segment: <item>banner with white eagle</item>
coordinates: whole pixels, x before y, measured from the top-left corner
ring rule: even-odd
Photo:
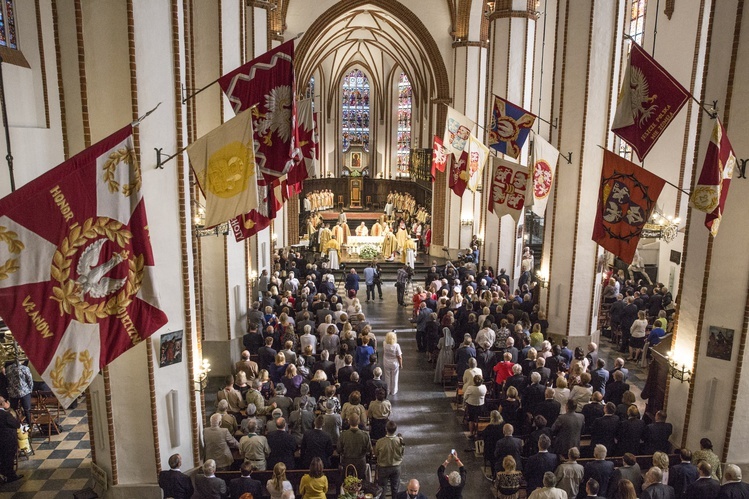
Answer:
[[[0,200],[0,243],[0,291],[0,314],[31,362],[66,408],[90,385],[96,372],[167,323],[167,318],[159,306],[152,273],[154,262],[149,236],[145,205],[141,191],[142,177],[132,143],[132,127],[128,125]]]

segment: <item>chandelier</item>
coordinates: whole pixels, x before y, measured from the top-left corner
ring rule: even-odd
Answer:
[[[643,226],[642,237],[660,239],[668,243],[672,242],[676,238],[679,228],[680,218],[669,215],[664,215],[661,211],[656,208],[653,212],[648,223]]]

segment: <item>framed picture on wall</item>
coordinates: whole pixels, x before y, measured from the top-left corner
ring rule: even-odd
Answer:
[[[183,330],[166,333],[161,335],[160,346],[160,367],[164,367],[182,362],[182,348]]]
[[[352,152],[350,156],[350,166],[353,168],[361,168],[362,164],[362,156],[361,152]]]
[[[731,361],[734,335],[734,330],[715,326],[709,326],[709,336],[707,344],[707,356],[710,357],[722,360]]]

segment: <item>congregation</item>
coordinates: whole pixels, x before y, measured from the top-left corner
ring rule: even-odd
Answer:
[[[738,466],[721,464],[708,439],[702,440],[700,449],[672,449],[669,439],[672,429],[663,410],[651,417],[641,413],[627,380],[629,363],[644,354],[633,324],[660,338],[671,317],[663,302],[668,290],[657,284],[650,288],[630,280],[616,281],[613,303],[634,305],[640,318],[630,324],[612,312],[610,327],[620,332],[628,324],[631,334],[622,334],[619,347],[631,353],[629,359],[617,358],[609,367],[595,343],[572,349],[566,336],[556,342],[537,300],[537,285],[528,274],[512,292],[504,268],[496,275],[491,267],[478,268],[476,249],[470,249],[455,262],[431,266],[423,284],[413,282],[407,265],[397,271],[398,304],[409,308],[417,347],[434,367],[433,382],[442,383],[446,368],[454,370],[470,440],[480,444],[492,484],[487,494],[499,498],[700,498],[749,497]],[[203,473],[182,483],[200,497],[326,497],[343,484],[344,497],[356,497],[359,489],[400,499],[425,498],[417,479],[410,479],[405,490],[399,490],[407,440],[398,431],[398,405],[389,399],[397,393],[404,355],[395,331],[388,332],[380,346],[358,298],[358,279],[338,283],[323,265],[307,262],[300,254],[279,252],[275,273],[261,277],[262,301],[254,302],[248,314],[248,332],[242,340],[245,348],[217,396],[216,410],[203,434],[205,448]],[[461,498],[467,479],[465,466],[454,450],[437,470],[440,487],[436,498]],[[178,489],[179,456],[174,456],[173,469],[163,474],[165,492],[173,497],[191,497]],[[345,475],[357,475],[356,491],[346,496]],[[376,297],[374,286],[367,281],[367,299]],[[453,461],[459,469],[446,472]],[[611,302],[607,286],[605,300]]]

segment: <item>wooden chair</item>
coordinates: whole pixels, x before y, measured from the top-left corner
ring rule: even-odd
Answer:
[[[452,386],[454,381],[457,388],[457,364],[444,364],[442,371],[442,378],[443,391],[448,385]]]
[[[55,394],[51,391],[38,391],[38,397],[40,401],[49,411],[55,418],[59,418],[60,415],[67,415],[65,408],[61,405],[58,399]]]
[[[34,431],[36,429],[41,437],[51,441],[51,437],[53,429],[55,430],[56,434],[60,431],[54,418],[48,409],[44,406],[40,407],[32,408],[29,415],[29,421],[30,429],[29,436],[30,442],[33,437]]]
[[[338,202],[337,204],[339,211],[343,211],[344,204],[343,195],[339,195],[338,198]]]

